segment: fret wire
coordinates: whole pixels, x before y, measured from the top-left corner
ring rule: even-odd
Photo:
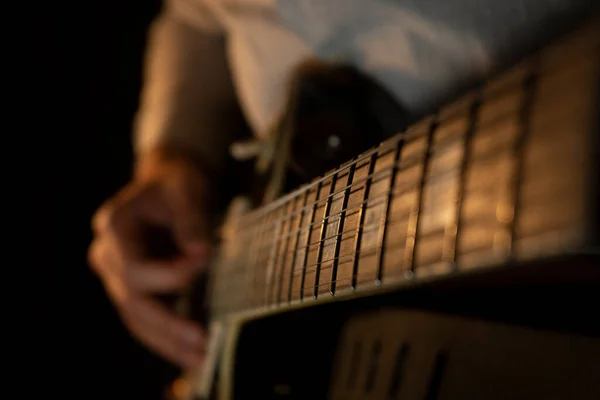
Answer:
[[[394,164],[387,166],[350,184],[335,191],[327,197],[332,197],[342,193],[346,190],[362,184],[370,179],[374,182],[388,177],[386,173],[390,172],[395,168],[400,168],[400,172],[406,170],[415,165],[422,164],[426,155],[426,150],[421,153],[401,160]],[[451,140],[442,141],[436,145],[436,154],[439,156],[444,155],[447,151],[451,151],[457,139],[449,139]],[[303,208],[288,214],[281,217],[282,220],[292,218],[297,214],[308,209],[313,206],[318,202],[325,200],[327,198],[323,198],[311,203],[307,203]],[[274,226],[279,220],[271,222]]]
[[[276,272],[278,268],[277,260],[279,255],[278,247],[279,249],[279,244],[283,238],[282,235],[284,228],[285,223],[283,221],[279,220],[278,224],[276,229],[278,233],[275,234],[271,243],[269,260],[265,279],[267,287],[265,289],[265,304],[268,304],[272,294],[273,286],[274,282],[276,278]],[[277,216],[277,214],[284,212],[284,205],[282,205],[281,208],[277,208],[273,210],[273,216]]]
[[[345,191],[361,184],[371,179],[374,181],[387,178],[386,173],[390,172],[395,168],[403,171],[417,164],[422,164],[426,155],[426,151],[410,157],[401,159],[395,164],[390,165],[375,172],[351,184],[347,185],[332,193],[329,197],[335,196]],[[436,154],[439,156],[444,155],[446,151],[451,150],[452,146],[457,141],[452,139],[445,142],[443,141],[436,146]],[[316,202],[311,202],[313,203],[308,203],[302,208],[281,217],[282,220],[292,218],[297,214],[308,209],[316,204]],[[270,223],[274,225],[280,221],[276,220]],[[325,200],[327,198],[321,198],[318,202]],[[389,145],[381,148],[384,149],[388,149]],[[485,126],[493,125],[488,122]],[[354,161],[352,165],[355,165]]]
[[[238,251],[238,256],[225,268],[216,268],[212,269],[215,273],[217,275],[214,280],[216,286],[218,286],[219,293],[216,299],[221,302],[225,299],[227,299],[225,304],[220,304],[218,308],[220,309],[225,307],[225,311],[230,306],[229,304],[231,301],[231,296],[225,296],[223,289],[223,284],[225,276],[223,271],[227,268],[227,271],[235,270],[236,275],[243,275],[239,280],[243,280],[248,278],[248,268],[243,268],[242,261]],[[252,251],[256,246],[250,246],[251,253],[249,258],[251,266],[257,253]],[[247,291],[246,298],[250,297],[254,294]],[[231,281],[231,274],[227,280]],[[256,226],[254,230],[258,229]]]
[[[351,278],[344,278],[336,280],[336,283],[341,283],[346,282],[350,283],[351,282]],[[282,304],[273,304],[274,306],[281,307],[289,305],[286,303],[280,303]],[[320,287],[325,287],[330,284],[328,282],[320,284]],[[243,309],[233,309],[229,312],[232,312],[243,311]]]
[[[375,254],[379,254],[380,249],[377,245],[369,248],[356,250],[355,252],[347,254],[326,260],[324,262],[328,263],[336,260],[341,263],[350,262],[354,262],[358,257],[366,255]],[[310,273],[314,267],[315,270],[318,265],[317,263],[313,263],[306,266],[306,271]],[[327,267],[323,269],[328,269],[332,267]]]
[[[372,223],[370,224],[361,226],[364,233],[373,228],[378,228],[380,223]],[[350,253],[345,255],[332,258],[322,261],[325,263],[332,261],[336,261],[336,259],[342,259],[346,257],[352,257],[354,253]],[[443,233],[443,229],[432,232],[422,237],[426,238],[430,236],[435,236]],[[370,249],[362,250],[358,249],[357,254],[360,255],[371,250],[380,248],[377,245]],[[305,265],[305,267],[307,272],[314,267],[315,267],[319,264],[317,263]],[[357,231],[354,227],[352,230],[348,230],[343,233],[355,232]],[[403,220],[394,221],[396,220],[390,220],[390,223],[395,223],[400,222]],[[293,276],[300,276],[302,272],[298,273]],[[348,237],[348,238],[352,238],[356,236],[356,234]],[[492,219],[491,223],[495,222]]]
[[[380,144],[380,145],[369,150],[358,157],[348,165],[344,165],[339,168],[308,184],[300,187],[266,206],[261,208],[242,217],[241,220],[250,220],[253,218],[259,218],[260,215],[268,213],[271,209],[275,209],[281,204],[291,199],[300,195],[305,191],[309,191],[318,186],[320,187],[324,181],[330,178],[335,174],[340,174],[350,167],[351,165],[355,165],[367,159],[380,152],[391,149],[401,140],[407,141],[418,137],[422,134],[418,127],[409,126],[405,131],[397,134],[397,136],[391,138]]]
[[[419,225],[421,221],[421,209],[423,204],[424,192],[425,186],[427,182],[427,177],[429,165],[429,161],[432,151],[433,137],[438,126],[438,115],[435,115],[430,122],[430,126],[428,134],[426,155],[423,162],[421,179],[418,192],[418,198],[416,208],[412,214],[412,217],[415,218],[414,224],[408,224],[407,234],[405,248],[405,260],[404,260],[406,272],[411,277],[414,275],[415,259],[417,247],[417,240]]]
[[[235,265],[235,269],[236,273],[241,270],[245,271],[242,273],[243,277],[242,280],[246,281],[247,284],[251,283],[251,279],[253,278],[251,272],[247,268],[243,268],[243,262],[241,255],[242,251],[238,251],[238,256],[237,254]],[[241,296],[244,296],[244,302],[250,305],[252,299],[252,295],[251,291],[249,291]]]
[[[523,90],[525,91],[523,103],[519,115],[520,127],[514,150],[514,158],[516,165],[514,173],[513,194],[513,216],[509,223],[510,241],[510,257],[514,259],[515,253],[515,248],[517,237],[517,221],[521,207],[521,193],[524,170],[524,165],[526,144],[531,130],[531,114],[537,94],[537,87],[541,65],[541,60],[538,53],[531,60],[530,71],[522,83]]]
[[[274,303],[279,302],[281,297],[281,293],[282,289],[285,266],[287,258],[289,244],[291,236],[285,234],[285,240],[282,253],[281,265],[280,270],[279,281],[277,290],[276,297],[273,302]],[[295,203],[295,198],[294,201],[290,201],[288,207],[293,210]],[[293,221],[289,220],[290,229]]]
[[[372,246],[372,247],[358,251],[355,253],[346,254],[338,258],[344,263],[351,262],[361,255],[365,255],[378,254],[380,248],[377,246]],[[389,249],[393,250],[402,247],[405,243],[402,241],[398,241],[389,245]],[[229,281],[234,282],[237,286],[231,286],[228,288],[236,288],[244,282],[239,281]],[[315,263],[307,266],[307,270],[314,268],[318,265]],[[322,268],[323,271],[333,268],[331,266],[327,266]],[[341,280],[347,280],[351,281],[351,278],[345,278]],[[323,286],[329,283],[323,283],[318,286]],[[299,276],[302,274],[300,273],[294,275]],[[332,261],[332,259],[330,259],[325,262]],[[339,279],[335,281],[340,281]]]
[[[384,203],[389,195],[393,197],[407,192],[407,189],[412,189],[413,185],[409,187],[395,187],[387,191],[381,195],[373,198],[367,199],[357,205],[356,207],[343,209],[337,215],[344,213],[346,214],[346,218],[352,212],[356,212],[360,211],[361,205],[375,206]],[[325,238],[325,241],[354,232],[356,235],[356,230],[354,227],[343,231],[340,234],[336,233]],[[379,222],[367,224],[360,225],[360,227],[364,233],[378,227],[379,227]],[[310,249],[310,247],[317,245],[321,240],[313,242],[294,249],[296,252],[302,248]],[[396,220],[397,219],[388,216],[388,224],[397,223],[405,220],[404,218]],[[488,153],[496,157],[498,152],[493,149]],[[447,174],[446,173],[435,176],[435,178],[444,178]],[[300,237],[302,230],[295,230],[294,232]],[[400,214],[406,218],[410,217],[410,214]],[[485,153],[483,157],[479,157],[476,159],[480,160],[486,157]],[[356,236],[355,235],[351,236],[347,236],[348,240]],[[431,176],[427,182],[432,182]],[[443,232],[443,230],[439,232],[433,232],[436,234]],[[323,262],[331,261],[330,259]],[[305,197],[308,198],[308,193]]]
[[[375,181],[375,177],[379,175],[383,175],[386,173],[391,171],[395,166],[391,165],[372,174],[368,175],[352,184],[343,187],[327,196],[329,197],[333,197],[343,192],[347,189],[352,189],[352,188],[370,180]],[[425,153],[403,160],[396,167],[404,167],[407,169],[422,162]],[[300,210],[296,210],[288,215],[282,217],[282,219],[288,219],[303,211],[308,209],[317,203],[327,199],[325,197],[314,202],[309,203]],[[443,154],[443,152],[446,148],[441,147],[440,154]],[[376,179],[383,179],[388,176],[381,176]],[[274,224],[279,220],[271,222]]]
[[[337,258],[344,263],[348,262],[352,262],[356,257],[363,255],[369,255],[373,254],[377,255],[380,250],[380,246],[376,245],[365,249],[360,249],[355,253],[346,254]],[[405,241],[400,240],[398,241],[392,242],[386,247],[391,250],[401,248],[405,245]],[[235,286],[230,284],[229,289],[230,291],[232,287],[236,288],[243,284],[243,280],[231,280],[229,281],[235,283]],[[422,237],[422,238],[426,238],[430,236],[437,236],[443,233],[444,229],[442,227],[439,231],[431,233]],[[312,271],[312,269],[317,267],[317,263],[315,263],[306,265],[306,271]],[[324,267],[323,266],[322,271],[329,270],[332,266]],[[491,224],[495,224],[495,219],[491,218],[489,222]],[[330,259],[323,261],[325,262],[334,261],[333,257]],[[295,276],[301,276],[302,271],[294,275]],[[320,284],[319,286],[324,286]]]
[[[320,278],[320,269],[323,253],[323,241],[326,234],[327,227],[329,214],[332,201],[331,195],[334,190],[335,184],[337,179],[337,175],[335,173],[331,178],[330,184],[329,195],[326,201],[323,213],[322,225],[321,226],[319,246],[317,252],[317,264],[318,264],[315,275],[314,294],[313,293],[314,298],[318,298],[318,286]]]
[[[483,161],[489,157],[497,156],[497,149],[493,149],[478,157],[478,160],[483,160]],[[406,191],[414,187],[410,186],[405,188],[394,188],[394,195],[402,191]],[[341,190],[349,190],[353,188],[357,183],[353,183],[352,185],[348,185]],[[429,177],[428,182],[434,178],[443,178],[445,174],[440,174],[439,176]],[[301,234],[301,229],[305,229],[304,227],[299,230],[295,232],[299,237]],[[350,210],[341,210],[347,215],[349,214]],[[266,224],[266,219],[262,219],[263,224]],[[396,164],[397,166],[404,164],[401,162]],[[309,192],[304,192],[307,197]],[[376,199],[370,199],[366,202],[371,201]],[[429,156],[426,151],[425,155],[428,157]],[[336,215],[330,215],[329,218],[330,218]],[[317,243],[314,243],[305,246],[309,246]],[[244,232],[244,237],[248,233]],[[489,122],[484,125],[488,126]],[[374,176],[378,174],[374,174],[370,176]],[[366,227],[362,227],[363,231]],[[399,191],[395,189],[402,189]],[[351,166],[356,164],[352,163]],[[314,223],[309,224],[312,226]],[[378,172],[384,172],[383,170]],[[345,232],[350,232],[349,230]],[[363,181],[367,179],[363,179]],[[303,208],[304,210],[307,208]],[[291,301],[291,295],[290,298]]]
[[[333,239],[340,236],[354,232],[355,234],[351,236],[348,236],[345,238],[350,239],[356,237],[357,228],[351,228],[353,229],[348,229],[325,238],[325,240]],[[379,220],[378,222],[367,224],[363,224],[359,226],[363,234],[364,233],[373,230],[380,227]],[[406,214],[402,214],[405,218],[398,219],[392,218],[393,214],[388,219],[388,225],[398,223],[403,221],[410,216]],[[387,197],[391,193],[392,196],[398,193],[397,191],[390,191],[383,197]],[[432,232],[431,235],[435,235],[443,233],[443,229],[441,230]],[[314,242],[309,245],[305,245],[300,247],[308,248],[318,243]],[[335,257],[331,259],[325,260],[323,262],[335,261]],[[366,201],[362,203],[366,205],[372,205]],[[318,264],[312,264],[307,266],[309,268]],[[424,237],[430,236],[429,234]]]
[[[362,205],[370,205],[374,206],[376,205],[383,204],[388,195],[387,191],[383,195],[375,197],[374,198],[365,200],[359,203],[355,207],[343,209],[336,213],[329,216],[328,219],[339,215],[343,213],[347,216],[359,211]],[[308,224],[301,228],[282,235],[282,237],[291,236],[294,234],[301,234],[301,232],[313,227],[311,226],[318,222],[316,220],[314,224]],[[302,246],[302,247],[309,248],[319,244],[319,243],[323,241],[319,240],[312,242]],[[396,190],[391,194],[396,195],[407,193],[403,190],[398,191]],[[333,239],[338,235],[336,234],[330,236],[325,238],[324,240]],[[342,233],[346,233],[350,231],[346,231]]]
[[[259,271],[263,269],[258,267],[258,261],[260,253],[258,250],[260,246],[256,245],[252,245],[251,249],[254,249],[254,253],[255,255],[254,259],[250,265],[250,272],[253,276],[253,287],[255,288],[260,287],[261,271]],[[267,214],[259,221],[259,227],[257,230],[257,235],[250,240],[253,242],[260,243],[262,246],[266,232],[265,225],[266,227]],[[254,302],[255,306],[260,306],[260,299],[261,295],[259,290],[254,293]]]
[[[261,306],[263,304],[264,292],[267,283],[266,280],[266,273],[268,265],[268,257],[265,261],[264,253],[259,250],[265,247],[265,244],[268,244],[268,232],[271,230],[266,228],[270,215],[266,215],[263,222],[265,226],[262,231],[262,235],[260,237],[260,243],[257,247],[257,255],[258,253],[257,261],[255,265],[255,275],[257,284],[255,287],[259,289],[256,292],[256,302],[257,306]]]
[[[335,237],[334,260],[332,266],[332,271],[330,280],[331,282],[330,291],[331,295],[335,295],[337,274],[339,253],[340,254],[342,237],[345,221],[347,217],[346,210],[348,207],[349,195],[349,189],[347,188],[344,192],[343,202],[339,214],[339,220],[337,232]],[[351,186],[354,176],[355,168],[355,164],[352,164],[349,169],[348,174],[347,181]]]
[[[361,234],[362,230],[360,226],[364,224],[365,212],[365,208],[364,201],[368,199],[371,181],[370,179],[365,182],[363,197],[363,203],[360,209],[355,241],[354,252],[355,254],[360,248],[361,238]],[[355,257],[352,270],[352,288],[356,288],[356,284],[357,276],[358,271],[359,257]],[[369,165],[368,175],[372,175],[376,161],[378,153],[377,152],[372,154]]]
[[[375,206],[380,204],[384,204],[387,198],[391,194],[393,196],[401,195],[412,190],[420,185],[420,179],[416,185],[406,186],[401,186],[394,188],[392,192],[387,191],[378,196],[364,200],[356,205],[355,207],[343,209],[336,213],[328,216],[327,219],[333,218],[344,212],[347,216],[354,212],[359,212],[362,205],[366,205]],[[426,179],[426,183],[433,183],[444,178],[448,175],[452,175],[454,172],[450,170],[430,177]],[[289,236],[312,227],[314,225],[321,222],[321,218],[319,221],[314,221],[314,223],[305,225],[297,230],[295,230],[282,234],[282,237]],[[309,247],[320,244],[320,240],[307,244],[302,247]],[[325,238],[325,240],[335,238],[336,234]],[[270,245],[268,244],[264,246]]]
[[[291,266],[290,277],[288,287],[288,302],[292,301],[291,300],[292,294],[292,286],[296,261],[297,257],[297,253],[299,246],[302,229],[298,229],[295,241],[292,257],[292,262]],[[304,207],[308,201],[308,191],[306,191],[303,196],[302,205],[301,207]],[[302,226],[302,222],[305,214],[303,210],[299,215],[299,219],[298,224],[300,228]]]
[[[352,187],[357,186],[369,180],[375,181],[376,175],[378,179],[383,179],[388,177],[384,174],[391,171],[394,168],[404,167],[401,169],[405,170],[415,165],[422,164],[426,151],[423,152],[411,157],[406,158],[398,162],[398,165],[391,165],[381,169],[378,171],[368,175],[361,179],[337,190],[328,196],[331,197],[335,196],[343,192],[348,188],[352,189]],[[444,155],[448,151],[452,151],[452,146],[457,141],[455,140],[450,140],[441,143],[436,146],[438,155]],[[286,219],[291,218],[303,210],[297,210],[281,218]],[[307,204],[304,209],[312,207],[316,202],[320,202],[326,199],[325,197],[315,202]],[[272,223],[274,224],[279,221],[273,221]]]
[[[369,248],[361,249],[355,253],[351,253],[340,256],[336,258],[332,258],[322,261],[325,263],[336,261],[341,261],[344,263],[353,261],[355,257],[363,255],[378,254],[381,249],[378,244]],[[399,248],[403,245],[405,245],[405,241],[400,241],[402,240],[389,243],[386,249],[393,250]],[[421,237],[424,239],[433,236],[438,236],[444,232],[444,228],[442,228],[437,231],[431,232]],[[306,273],[317,267],[318,263],[316,263],[306,265]],[[238,286],[244,283],[242,280],[236,280],[230,279],[230,282],[235,282]],[[493,217],[488,221],[491,226],[495,225],[496,221]],[[366,225],[364,226],[378,227],[378,224],[374,224]],[[322,268],[322,271],[332,268],[331,266]],[[294,274],[295,277],[300,276],[302,272]]]
[[[314,222],[307,224],[302,227],[298,229],[302,230],[312,228],[314,224],[321,223],[322,219],[319,219],[318,221],[315,220]],[[317,202],[310,203],[309,207],[313,207],[318,204],[318,202],[325,200],[331,196],[327,196],[327,198],[322,199]],[[336,194],[342,193],[345,189],[346,190],[352,189],[352,186],[348,186],[343,190],[341,190],[335,193]],[[294,216],[297,213],[292,213],[288,216],[286,216],[282,219],[287,219]],[[324,219],[329,219],[338,215],[339,215],[339,211],[338,213],[332,215],[326,216],[328,217]],[[296,231],[292,231],[285,234],[292,235],[298,232]],[[305,207],[302,211],[302,212],[309,208]],[[368,179],[364,179],[360,182],[364,182]],[[314,244],[319,243],[317,242],[313,242]],[[412,189],[412,187],[411,187],[407,189]]]
[[[377,255],[380,250],[380,246],[376,245],[369,248],[362,250],[360,249],[353,253],[351,253],[338,257],[338,260],[341,260],[347,257],[351,258],[347,261],[353,261],[355,256],[367,255],[371,253],[371,252],[375,252]],[[433,232],[423,236],[425,238],[438,235],[443,233],[443,229],[438,230],[440,231]],[[318,265],[317,263],[313,263],[306,266],[307,273],[311,271],[310,270]],[[324,261],[324,263],[335,261],[333,257]],[[393,247],[388,247],[391,248]]]
[[[514,174],[513,191],[512,190],[514,212],[512,221],[506,224],[511,233],[511,252],[514,252],[514,244],[516,237],[516,230],[515,221],[517,221],[518,212],[520,207],[520,197],[519,192],[521,188],[522,172],[523,174],[522,155],[526,142],[527,137],[529,134],[529,118],[528,114],[534,99],[535,95],[534,89],[536,76],[532,73],[524,84],[526,88],[532,89],[526,92],[527,99],[524,103],[522,108],[521,119],[522,123],[520,127],[519,136],[514,146],[515,160],[517,167],[513,173]],[[429,136],[428,150],[426,154],[421,182],[421,189],[419,192],[419,205],[416,209],[417,213],[417,223],[414,230],[412,253],[410,260],[411,264],[410,269],[413,270],[416,251],[416,242],[418,230],[418,225],[420,222],[420,213],[422,205],[424,187],[427,183],[426,175],[430,156],[431,158],[431,139],[438,124],[436,120],[430,129]],[[301,189],[296,192],[300,193],[305,193],[307,197],[311,186],[306,186],[304,191]],[[360,211],[364,210],[367,200],[361,204]],[[363,224],[361,229],[357,229],[357,233],[366,229]],[[297,233],[298,238],[301,236],[301,228]],[[357,252],[351,256],[356,257],[361,253]],[[343,210],[344,215],[347,215],[348,210]],[[264,222],[266,220],[257,218],[257,220]],[[407,241],[406,246],[408,246],[408,234]],[[401,136],[398,140],[402,140]],[[375,247],[374,251],[378,251]],[[307,272],[303,269],[303,273]],[[349,281],[349,278],[344,279]],[[316,243],[323,243],[321,241]],[[240,283],[233,281],[235,283]],[[388,208],[389,211],[389,203]]]
[[[384,206],[383,216],[383,220],[380,227],[378,235],[378,242],[381,249],[379,253],[379,257],[377,269],[377,281],[381,283],[383,276],[383,267],[385,252],[384,244],[387,235],[390,206],[393,196],[393,191],[396,175],[398,170],[396,166],[400,160],[403,142],[399,141],[394,152],[394,158],[393,167],[390,178],[390,190],[388,190],[387,199]]]
[[[392,149],[398,142],[403,141],[406,143],[421,136],[420,123],[408,127],[404,132],[402,132],[364,153],[349,164],[344,165],[337,169],[310,183],[301,186],[286,195],[267,205],[251,212],[245,215],[240,218],[240,224],[243,225],[243,222],[249,222],[254,219],[259,219],[261,215],[268,213],[271,209],[275,208],[278,204],[283,203],[290,199],[301,196],[303,193],[315,188],[317,184],[329,178],[335,173],[340,174],[354,165],[372,156],[373,153],[381,152]],[[485,126],[493,125],[497,120],[501,120],[506,116],[500,115],[492,120],[486,122]],[[452,119],[457,115],[449,115],[447,119]],[[551,73],[554,69],[548,69],[545,74]],[[504,91],[497,93],[495,97],[499,97]],[[504,90],[509,91],[510,87]]]
[[[303,300],[304,296],[304,290],[306,270],[306,266],[308,258],[308,251],[305,251],[304,258],[302,265],[302,274],[300,286],[300,300]],[[312,225],[314,221],[315,214],[317,206],[317,203],[314,203],[311,211],[310,218],[310,224]],[[321,179],[316,187],[316,198],[318,198],[320,193],[321,187]],[[310,239],[310,235],[311,229],[307,229],[307,244]]]
[[[246,276],[246,281],[253,284],[257,278],[257,265],[259,252],[258,251],[258,244],[264,234],[264,230],[266,221],[264,218],[257,223],[251,231],[255,232],[255,235],[250,236],[249,240],[244,243],[249,245],[251,254],[250,263],[246,265],[246,268],[240,268],[241,272],[237,272]],[[259,294],[249,291],[248,298],[248,307],[250,308],[254,305],[258,305],[258,299],[254,298]],[[240,250],[238,257],[238,261],[245,261]],[[223,295],[228,297],[228,293]]]
[[[442,256],[447,258],[455,269],[457,266],[457,259],[459,247],[459,232],[461,232],[462,219],[462,215],[464,211],[464,200],[467,176],[467,171],[471,157],[471,142],[477,128],[478,121],[477,121],[481,104],[481,93],[478,92],[471,105],[469,112],[469,124],[463,143],[463,156],[461,161],[458,185],[456,212],[453,224],[449,230],[449,245],[452,247],[448,250],[451,254]]]

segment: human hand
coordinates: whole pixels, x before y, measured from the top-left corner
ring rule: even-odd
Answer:
[[[100,207],[93,219],[94,239],[89,251],[89,265],[102,281],[108,295],[114,304],[125,324],[135,338],[170,361],[184,368],[191,368],[202,363],[205,338],[203,329],[193,322],[179,317],[153,296],[176,293],[188,286],[206,264],[211,250],[209,213],[211,197],[211,186],[205,174],[195,165],[184,158],[168,157],[159,151],[146,157],[140,162],[136,177],[117,194]]]

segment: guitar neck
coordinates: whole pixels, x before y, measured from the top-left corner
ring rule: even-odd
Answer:
[[[377,147],[357,157],[339,168],[279,199],[238,219],[223,244],[218,266],[214,267],[212,307],[214,317],[250,309],[285,306],[350,293],[359,288],[418,280],[425,276],[451,274],[486,265],[503,265],[508,261],[556,254],[578,248],[587,242],[590,209],[588,175],[591,164],[598,110],[598,80],[600,69],[600,24],[595,24],[542,51]]]

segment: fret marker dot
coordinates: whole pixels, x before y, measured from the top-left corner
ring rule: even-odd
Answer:
[[[336,149],[340,146],[341,142],[341,139],[336,135],[330,135],[328,139],[328,144],[330,148]]]

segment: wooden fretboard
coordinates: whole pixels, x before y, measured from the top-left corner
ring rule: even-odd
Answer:
[[[600,23],[589,27],[546,49],[376,148],[361,155],[336,170],[280,199],[237,220],[233,232],[225,239],[219,264],[214,268],[212,305],[214,316],[267,306],[283,307],[293,302],[315,300],[351,292],[357,288],[418,279],[423,276],[448,274],[492,264],[500,266],[509,261],[555,254],[577,249],[587,243],[589,207],[598,207],[590,202],[589,185],[598,120],[598,78],[600,70]]]

